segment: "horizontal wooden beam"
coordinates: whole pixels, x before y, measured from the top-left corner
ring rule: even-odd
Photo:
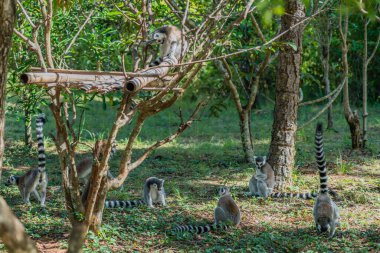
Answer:
[[[43,83],[72,83],[84,81],[100,81],[115,80],[119,81],[126,80],[124,76],[103,75],[76,73],[60,73],[56,72],[52,73],[48,72],[29,72],[21,75],[20,77],[21,81],[25,84],[34,83],[34,84]]]
[[[76,74],[80,74],[99,75],[105,75],[120,76],[124,76],[124,74],[123,72],[111,71],[102,71],[84,70],[78,70],[62,69],[48,68],[47,71],[49,73],[61,73]],[[38,67],[31,67],[30,72],[42,72],[42,69]]]
[[[113,71],[104,71],[84,70],[80,70],[62,69],[48,68],[46,73],[57,73],[76,74],[95,75],[99,76],[103,75],[110,76],[125,76],[123,72]],[[144,76],[153,77],[157,77],[157,75],[149,75],[139,72],[126,72],[127,77],[137,77]],[[39,67],[31,67],[29,72],[43,72],[43,70]],[[171,76],[172,76],[176,74],[177,73],[169,73],[166,75]]]
[[[177,64],[179,62],[173,57],[164,57],[163,62],[157,67],[145,69],[135,73],[112,72],[77,70],[53,69],[48,69],[47,72],[42,72],[40,68],[31,68],[31,72],[24,73],[19,77],[24,84],[36,84],[47,88],[58,87],[81,89],[87,92],[96,92],[105,93],[126,88],[130,92],[136,92],[142,89],[148,91],[161,91],[165,90],[165,84],[173,78],[173,76],[168,74],[173,65]],[[181,92],[181,89],[177,88],[170,91]]]

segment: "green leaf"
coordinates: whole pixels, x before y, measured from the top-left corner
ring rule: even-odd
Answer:
[[[290,46],[290,48],[291,46],[293,50],[296,51],[297,51],[297,47],[298,48],[296,44],[292,42],[287,42],[286,44]]]

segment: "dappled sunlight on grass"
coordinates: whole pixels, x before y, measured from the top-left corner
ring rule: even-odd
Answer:
[[[144,206],[138,208],[105,210],[101,235],[89,234],[85,252],[105,252],[200,251],[217,252],[232,251],[273,252],[317,251],[321,252],[334,251],[380,251],[380,221],[379,217],[380,203],[380,161],[377,157],[380,150],[380,120],[371,119],[369,138],[370,152],[363,154],[349,154],[350,141],[347,136],[347,127],[343,117],[336,115],[336,127],[339,131],[325,131],[325,148],[329,173],[329,184],[338,194],[336,201],[341,211],[342,220],[336,236],[331,240],[316,234],[312,213],[313,200],[288,199],[260,199],[243,196],[248,190],[248,182],[255,170],[252,165],[244,162],[241,148],[238,121],[233,107],[217,118],[203,117],[201,121],[197,121],[180,137],[153,152],[138,168],[130,173],[122,190],[118,189],[109,193],[108,199],[141,199],[143,184],[147,177],[154,176],[166,179],[165,184],[168,206],[149,209]],[[65,248],[70,225],[64,206],[64,198],[60,187],[60,174],[59,163],[55,148],[50,139],[47,144],[47,167],[50,181],[47,209],[42,211],[36,201],[32,199],[33,206],[29,208],[23,205],[17,189],[1,187],[1,194],[25,225],[28,233],[41,245],[45,243],[61,250]],[[170,235],[167,231],[176,225],[212,223],[214,209],[217,202],[217,190],[220,185],[228,185],[242,212],[242,224],[227,231],[219,231],[201,235]],[[319,179],[314,160],[314,123],[299,131],[296,138],[296,167],[292,173],[293,185],[286,188],[286,192],[305,192],[318,190]],[[27,150],[22,147],[20,124],[8,114],[7,126],[6,167],[3,180],[13,173],[19,175],[25,170],[37,164],[37,149]],[[133,160],[140,156],[148,146],[176,131],[179,121],[174,112],[178,109],[172,108],[148,120],[134,147]],[[253,116],[255,154],[267,155],[270,140],[271,108]],[[90,131],[83,133],[83,142],[93,146],[94,140],[89,133],[105,130],[105,126],[109,127],[114,114],[104,110],[96,103],[92,109],[100,113],[95,118],[92,111],[86,113],[86,128]],[[110,162],[111,171],[116,174],[131,126],[127,126],[118,137],[117,152]],[[299,121],[305,121],[310,113],[318,111],[318,107],[307,110],[303,107]],[[90,156],[91,150],[82,144],[78,149],[79,157]],[[46,137],[54,128],[53,121],[49,120],[45,133]],[[185,115],[192,109],[182,105]],[[104,119],[104,123],[98,124],[98,118]],[[379,108],[371,108],[373,114]]]

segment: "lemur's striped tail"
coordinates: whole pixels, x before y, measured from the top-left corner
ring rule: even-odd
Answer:
[[[44,143],[43,126],[45,122],[45,116],[44,114],[40,114],[36,119],[36,131],[38,147],[38,170],[42,172],[43,171],[45,171],[46,160]]]
[[[198,225],[200,226],[186,225],[178,226],[172,229],[172,232],[175,233],[182,233],[187,232],[199,234],[205,233],[209,232],[213,230],[226,230],[231,226],[220,224],[209,224],[207,225]]]
[[[320,193],[328,193],[328,189],[327,182],[328,181],[326,164],[324,152],[323,147],[323,128],[322,123],[318,123],[316,128],[315,139],[316,156],[317,164],[319,170],[320,182]]]
[[[146,203],[142,200],[134,200],[128,201],[130,200],[125,201],[121,201],[116,200],[112,201],[105,201],[105,208],[130,208],[135,207],[140,205],[144,205]]]
[[[319,194],[310,192],[306,193],[292,193],[280,192],[276,192],[278,193],[273,193],[269,196],[272,198],[292,198],[309,199],[313,199],[317,197],[318,195]]]

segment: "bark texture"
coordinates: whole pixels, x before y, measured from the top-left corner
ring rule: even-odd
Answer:
[[[253,155],[254,155],[252,139],[251,136],[252,136],[251,129],[250,125],[251,117],[250,111],[246,110],[243,110],[239,115],[240,123],[240,132],[243,149],[245,157],[245,161],[252,163],[253,163]]]
[[[1,179],[1,174],[3,162],[4,148],[4,138],[5,116],[6,85],[7,69],[7,62],[9,50],[10,50],[14,24],[15,24],[16,9],[14,0],[4,0],[0,2],[0,177]]]
[[[269,162],[272,166],[275,172],[276,178],[277,188],[283,188],[284,184],[291,182],[291,171],[294,165],[295,149],[295,143],[294,136],[297,129],[297,116],[299,96],[300,67],[301,63],[302,43],[303,25],[293,26],[298,22],[305,17],[304,7],[301,1],[293,0],[287,0],[285,3],[285,13],[288,13],[282,16],[281,21],[281,32],[291,29],[290,31],[281,37],[281,41],[294,43],[297,47],[296,51],[290,46],[286,45],[279,53],[279,63],[276,76],[276,99],[271,141],[269,153]]]
[[[26,234],[23,226],[19,220],[15,217],[10,209],[4,199],[0,197],[0,237],[2,241],[6,246],[9,253],[34,253],[38,252],[34,243]]]

